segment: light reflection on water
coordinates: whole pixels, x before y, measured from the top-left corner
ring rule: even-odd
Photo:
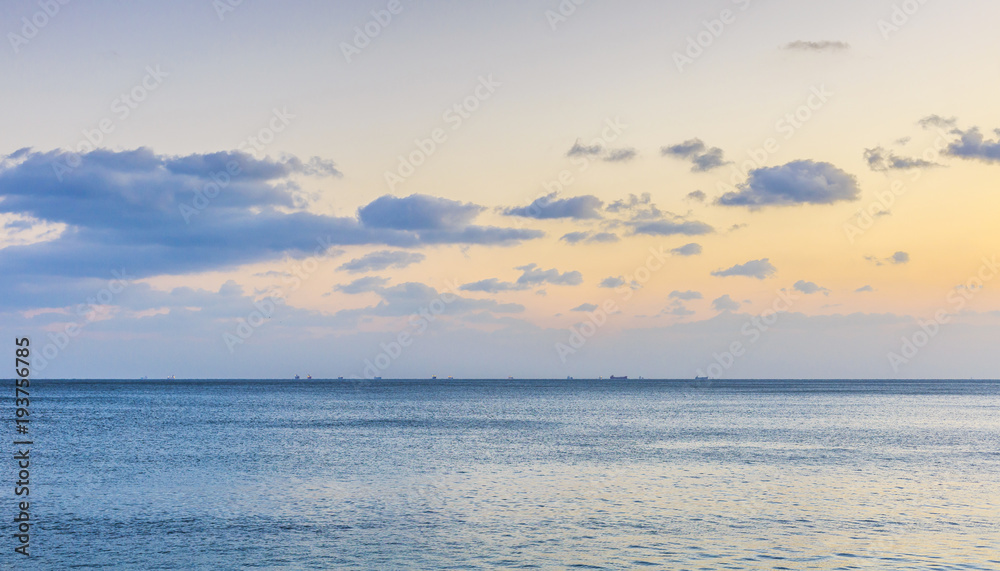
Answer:
[[[37,566],[52,569],[83,563],[98,568],[187,568],[484,569],[500,568],[839,569],[1000,569],[1000,382],[734,381],[697,387],[678,381],[438,381],[393,382],[182,382],[138,385],[119,382],[39,382],[37,410],[38,497]]]

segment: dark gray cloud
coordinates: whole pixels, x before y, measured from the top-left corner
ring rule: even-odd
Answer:
[[[632,212],[647,207],[651,204],[651,193],[644,193],[639,196],[630,193],[628,199],[620,199],[608,205],[606,209],[608,212],[615,213]]]
[[[352,273],[359,273],[371,271],[379,271],[391,268],[401,269],[413,264],[419,263],[425,259],[425,255],[412,252],[383,250],[370,253],[341,265],[338,269]]]
[[[334,286],[334,290],[352,295],[371,292],[376,292],[382,290],[389,281],[387,278],[376,276],[369,276],[355,280],[348,284]]]
[[[509,208],[504,211],[504,215],[543,219],[569,218],[576,219],[597,219],[601,218],[600,210],[604,203],[595,196],[589,195],[561,199],[557,198],[557,193],[552,193],[539,198],[526,207]]]
[[[637,156],[637,151],[633,148],[606,149],[600,144],[596,144],[588,146],[582,144],[579,138],[567,153],[567,157],[576,157],[599,158],[606,162],[626,162],[631,160]]]
[[[675,290],[670,293],[668,297],[686,301],[699,299],[703,299],[702,293],[695,291],[691,290],[683,291]]]
[[[750,277],[762,280],[774,275],[776,269],[770,262],[768,257],[762,259],[749,261],[743,264],[738,264],[724,270],[712,271],[711,275],[720,277],[737,276],[743,276]]]
[[[555,269],[543,270],[533,263],[524,266],[520,266],[514,269],[522,271],[522,275],[514,282],[502,281],[496,278],[491,278],[463,285],[459,289],[463,291],[473,291],[491,293],[525,290],[545,284],[574,286],[582,284],[582,274],[576,270],[562,273]]]
[[[716,200],[717,204],[729,206],[744,206],[754,209],[766,206],[783,206],[805,204],[830,204],[841,201],[853,201],[860,197],[860,189],[855,177],[829,163],[801,160],[788,163],[782,166],[761,168],[751,171],[747,182],[739,185],[739,191],[726,193]]]
[[[712,308],[718,311],[735,311],[739,309],[741,305],[740,303],[734,300],[727,294],[712,301]]]
[[[590,312],[599,309],[597,305],[589,303],[584,303],[570,310],[576,312]]]
[[[977,127],[965,131],[955,130],[955,134],[959,135],[959,139],[950,143],[943,153],[948,155],[966,159],[978,160],[991,163],[1000,162],[1000,136],[995,140],[986,140]]]
[[[893,151],[885,149],[881,147],[874,148],[865,150],[864,157],[870,169],[877,172],[886,172],[892,170],[907,170],[917,168],[925,168],[943,166],[936,163],[920,158],[910,158],[897,156]]]
[[[599,145],[586,146],[581,144],[580,140],[577,140],[567,153],[567,157],[590,156],[600,155],[603,151],[603,147]]]
[[[318,215],[306,211],[293,176],[335,174],[332,164],[319,158],[304,162],[292,156],[281,160],[259,159],[238,151],[181,156],[155,155],[151,150],[143,148],[131,151],[98,150],[78,156],[62,151],[36,152],[22,150],[0,161],[0,211],[67,225],[67,229],[58,239],[0,250],[0,266],[21,276],[105,277],[114,268],[125,267],[139,277],[216,270],[248,263],[318,254],[335,245],[374,244],[405,247],[444,243],[505,245],[545,235],[541,231],[472,226],[471,221],[483,207],[419,195],[403,198],[383,197],[360,209],[358,218]]]
[[[696,243],[689,243],[677,248],[670,250],[671,253],[675,255],[686,256],[692,256],[701,254],[703,250],[701,245]]]
[[[661,155],[691,160],[692,164],[692,172],[704,172],[731,163],[724,158],[724,152],[718,147],[707,148],[702,140],[695,138],[676,145],[661,147]]]
[[[865,285],[855,290],[856,293],[873,292],[874,288],[870,285]]]
[[[806,41],[801,40],[794,41],[782,47],[783,50],[815,52],[832,51],[841,51],[850,50],[850,44],[840,41]]]
[[[795,290],[803,293],[809,295],[817,293],[821,293],[824,295],[829,295],[830,291],[829,289],[819,286],[813,282],[809,282],[802,280],[798,280],[793,286]]]

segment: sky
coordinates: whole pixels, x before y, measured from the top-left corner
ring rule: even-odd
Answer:
[[[622,375],[651,378],[997,378],[994,342],[1000,333],[1000,229],[1000,107],[999,4],[982,0],[846,0],[838,3],[796,0],[458,2],[445,0],[88,2],[15,0],[0,5],[0,102],[0,270],[0,330],[6,338],[31,338],[34,376],[56,378],[338,378],[553,378]]]

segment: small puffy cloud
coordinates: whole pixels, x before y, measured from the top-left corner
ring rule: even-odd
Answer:
[[[603,288],[614,288],[619,287],[625,285],[625,280],[620,277],[608,277],[599,283],[598,287]]]
[[[829,295],[830,291],[829,289],[819,286],[813,282],[808,282],[803,280],[799,280],[793,286],[795,290],[803,293],[809,295],[817,293],[821,293],[824,295]]]
[[[840,41],[806,41],[800,40],[794,41],[782,47],[782,50],[812,52],[832,52],[850,50],[850,44]]]
[[[503,282],[495,278],[490,278],[484,280],[462,285],[459,289],[463,291],[494,293],[505,291],[510,291],[517,288],[509,282]]]
[[[702,140],[695,138],[676,145],[661,147],[661,155],[691,160],[693,172],[704,172],[730,163],[724,157],[723,151],[717,147],[707,148]]]
[[[576,312],[590,312],[599,309],[597,305],[589,303],[584,303],[570,310]]]
[[[478,205],[425,195],[416,194],[406,197],[382,196],[358,210],[359,219],[366,227],[402,230],[455,230],[467,226],[484,208]]]
[[[734,311],[740,308],[740,303],[734,300],[727,294],[712,301],[712,308],[718,311]]]
[[[370,276],[357,279],[348,284],[334,286],[334,290],[348,294],[358,294],[372,292],[376,292],[382,289],[389,281],[388,279],[376,276]]]
[[[700,190],[696,190],[687,194],[685,198],[689,200],[700,202],[704,202],[707,198],[706,193]]]
[[[744,206],[754,209],[766,206],[783,206],[805,204],[830,204],[841,201],[853,201],[860,197],[860,189],[855,177],[829,163],[801,160],[788,163],[782,166],[761,168],[751,171],[747,181],[739,186],[739,191],[726,193],[716,200],[717,204],[729,206]]]
[[[604,203],[595,196],[588,195],[562,199],[557,198],[557,193],[552,193],[537,199],[527,206],[504,209],[504,215],[525,217],[537,219],[554,219],[561,218],[584,219],[596,219],[601,218],[600,210]]]
[[[567,153],[567,157],[590,156],[600,155],[603,151],[603,147],[599,144],[590,146],[581,145],[581,143],[578,139]]]
[[[874,292],[874,288],[870,285],[865,285],[855,290],[856,293]]]
[[[756,279],[763,280],[774,275],[777,270],[770,262],[768,257],[763,259],[749,261],[743,264],[735,265],[727,269],[711,272],[711,275],[719,277],[740,276],[751,277]]]
[[[633,148],[624,148],[620,149],[614,149],[609,151],[603,160],[607,162],[626,162],[631,160],[637,156],[637,151]]]
[[[696,243],[690,243],[669,251],[674,255],[687,256],[692,256],[696,255],[701,254],[703,250],[701,245]]]
[[[606,209],[608,212],[617,213],[637,211],[647,207],[651,205],[651,193],[644,193],[639,196],[630,193],[628,199],[619,199],[609,205]]]
[[[886,258],[880,258],[873,256],[867,256],[864,258],[878,266],[887,265],[899,265],[908,263],[910,260],[910,256],[907,252],[897,251],[893,255]]]
[[[898,156],[890,150],[888,151],[881,147],[874,148],[865,150],[864,157],[870,169],[877,172],[886,172],[892,170],[905,170],[917,168],[925,168],[942,166],[936,163],[920,158],[910,158]]]
[[[956,131],[960,139],[949,144],[944,153],[948,155],[965,159],[979,160],[986,162],[1000,162],[1000,137],[996,140],[986,140],[977,127],[965,131]]]
[[[684,291],[674,290],[669,295],[670,298],[682,300],[687,301],[691,300],[704,299],[701,293],[696,291],[690,290]]]
[[[338,269],[353,273],[360,273],[370,271],[379,271],[391,268],[398,269],[402,269],[410,265],[423,261],[425,258],[424,254],[399,251],[392,251],[384,250],[370,253],[360,258],[354,259],[340,266]]]
[[[927,129],[932,127],[942,129],[952,129],[956,127],[957,123],[957,118],[953,117],[949,118],[945,118],[935,114],[919,119],[917,124],[922,128]]]
[[[686,317],[697,313],[687,308],[680,302],[676,302],[661,312],[663,314],[670,315],[678,317]]]

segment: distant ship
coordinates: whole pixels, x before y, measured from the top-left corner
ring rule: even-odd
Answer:
[[[707,376],[696,376],[695,379],[697,381],[705,381],[709,380],[709,377]]]
[[[307,379],[310,379],[311,381],[312,377],[311,375],[307,375]]]
[[[567,380],[573,380],[575,379],[571,376],[567,376]]]
[[[615,376],[613,375],[609,377],[611,381],[612,380],[627,380],[628,378],[628,376]]]
[[[300,377],[297,373],[294,377],[295,380],[299,380],[300,378]]]

